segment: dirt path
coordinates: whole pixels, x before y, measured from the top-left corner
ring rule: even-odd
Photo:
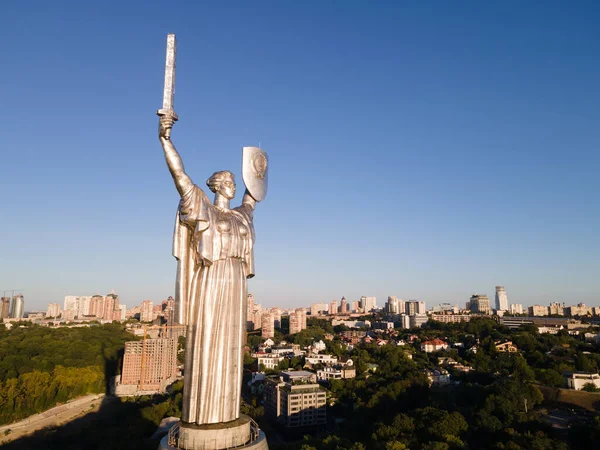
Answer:
[[[82,397],[72,400],[65,404],[57,406],[38,414],[33,415],[21,421],[6,425],[0,426],[0,445],[47,427],[59,425],[69,422],[76,418],[93,411],[97,411],[105,395],[103,394],[92,394],[87,396]],[[6,434],[7,430],[10,433]]]

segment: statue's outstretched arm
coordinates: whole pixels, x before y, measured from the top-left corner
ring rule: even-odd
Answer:
[[[167,165],[172,176],[179,194],[182,196],[190,191],[194,184],[190,177],[185,172],[183,162],[171,140],[170,135],[174,122],[173,116],[164,115],[160,117],[159,126],[159,139],[162,145]]]
[[[246,189],[242,201],[242,205],[248,206],[253,210],[254,210],[257,202],[250,194],[248,190],[249,189]]]

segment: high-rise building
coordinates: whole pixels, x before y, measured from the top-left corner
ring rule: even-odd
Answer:
[[[25,300],[22,294],[14,296],[12,302],[10,306],[10,316],[14,319],[22,319],[25,314]]]
[[[303,308],[296,308],[295,312],[298,318],[300,329],[300,331],[306,329],[307,325],[306,316],[306,310]]]
[[[23,318],[24,316],[24,298],[22,294],[18,294],[20,295],[13,296],[13,297],[11,305],[10,316],[12,318]]]
[[[563,316],[564,314],[564,305],[558,302],[554,302],[550,304],[549,309],[549,314],[552,315],[558,315]]]
[[[118,319],[116,320],[122,321],[126,320],[126,312],[127,310],[126,305],[122,304],[120,304],[119,307]]]
[[[261,336],[266,339],[269,338],[273,338],[275,334],[274,317],[272,313],[266,312],[262,314],[261,321]]]
[[[312,303],[311,305],[310,312],[313,317],[317,316],[323,313],[328,313],[329,311],[329,304],[325,303]]]
[[[426,314],[426,309],[425,302],[420,301],[416,300],[411,300],[404,302],[404,312],[408,315],[422,314]]]
[[[360,305],[359,306],[359,301],[352,301],[351,306],[351,312],[355,313],[359,311]]]
[[[538,305],[534,305],[530,307],[528,307],[528,312],[530,316],[547,316],[549,312],[549,308],[546,306]]]
[[[471,296],[470,301],[470,309],[472,313],[485,314],[491,314],[491,309],[489,297],[486,295],[482,295],[476,294]]]
[[[347,314],[349,311],[348,303],[345,297],[342,297],[341,301],[340,302],[339,312],[342,314]]]
[[[331,302],[329,306],[329,315],[333,315],[337,314],[338,310],[338,308],[337,301],[335,300],[331,301]]]
[[[0,314],[0,319],[7,318],[11,317],[10,316],[10,305],[11,301],[10,297],[1,297]]]
[[[510,310],[511,314],[523,314],[523,305],[521,304],[511,304],[510,306]]]
[[[63,308],[65,310],[73,310],[75,317],[82,317],[90,314],[90,309],[92,296],[74,296],[68,295],[70,296],[65,296]]]
[[[508,303],[506,291],[504,287],[505,286],[496,286],[495,291],[496,289],[495,296],[496,310],[501,311],[507,311],[508,309]]]
[[[126,385],[138,385],[142,389],[159,389],[165,380],[175,378],[177,374],[177,339],[162,339],[147,339],[145,341],[131,341],[125,343],[125,349],[123,359],[123,368],[120,383]]]
[[[271,419],[279,422],[286,427],[300,427],[326,424],[326,390],[318,384],[315,373],[304,371],[281,372],[281,377],[277,379],[267,378],[264,388],[265,415]]]
[[[75,318],[75,310],[71,309],[66,309],[68,310],[63,310],[61,314],[61,318],[66,321],[73,321]]]
[[[273,314],[274,320],[274,327],[277,329],[281,329],[281,309],[279,308],[271,308],[270,312]]]
[[[60,305],[57,303],[50,303],[47,310],[46,317],[58,318],[60,316],[61,312]]]
[[[360,306],[365,314],[371,312],[371,310],[376,309],[376,297],[362,296],[360,299]]]
[[[296,334],[300,332],[302,330],[301,325],[301,319],[296,311],[294,311],[290,313],[289,318],[289,334]]]
[[[112,293],[105,296],[103,319],[109,321],[120,320],[120,315],[119,300],[118,295]]]
[[[94,316],[98,318],[104,318],[104,303],[105,301],[103,296],[99,295],[93,295],[90,300],[89,315]]]
[[[386,313],[391,314],[400,314],[404,313],[404,303],[396,297],[394,296],[388,296],[387,302],[385,304],[384,309]]]
[[[152,301],[150,300],[144,300],[141,305],[140,314],[140,321],[143,322],[151,322],[153,321],[155,317],[153,307],[154,306]]]

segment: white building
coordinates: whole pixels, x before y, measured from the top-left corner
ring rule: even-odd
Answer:
[[[155,319],[153,303],[151,300],[144,300],[141,305],[140,317],[140,321],[143,322],[151,322]]]
[[[523,305],[521,304],[511,304],[510,306],[510,310],[511,314],[523,314]]]
[[[360,307],[362,308],[363,312],[368,313],[372,310],[377,308],[376,301],[376,297],[362,296],[360,300]]]
[[[401,314],[405,312],[404,307],[404,301],[394,296],[388,296],[387,302],[384,307],[386,313],[391,314]]]
[[[50,303],[47,310],[46,317],[50,317],[57,318],[59,317],[61,313],[61,309],[59,304],[57,303]]]
[[[334,365],[338,363],[338,360],[336,356],[325,354],[311,354],[305,358],[306,363],[315,364],[322,364],[325,366],[330,365]]]
[[[577,390],[581,390],[587,383],[592,384],[598,388],[600,388],[600,376],[598,373],[580,372],[575,372],[566,374],[568,388]]]
[[[495,301],[496,305],[496,310],[501,311],[507,311],[508,309],[508,303],[506,291],[504,287],[505,286],[496,286]]]
[[[284,356],[269,354],[270,355],[258,356],[258,367],[264,366],[265,370],[266,369],[274,370],[278,368],[278,364],[286,358]]]
[[[70,310],[74,311],[75,317],[81,317],[84,315],[89,315],[90,311],[90,304],[92,296],[65,296],[63,308],[65,311]]]

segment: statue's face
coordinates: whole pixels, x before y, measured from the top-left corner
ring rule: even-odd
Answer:
[[[236,185],[234,181],[226,179],[220,183],[219,192],[221,194],[228,199],[232,200],[235,196],[236,189]]]

